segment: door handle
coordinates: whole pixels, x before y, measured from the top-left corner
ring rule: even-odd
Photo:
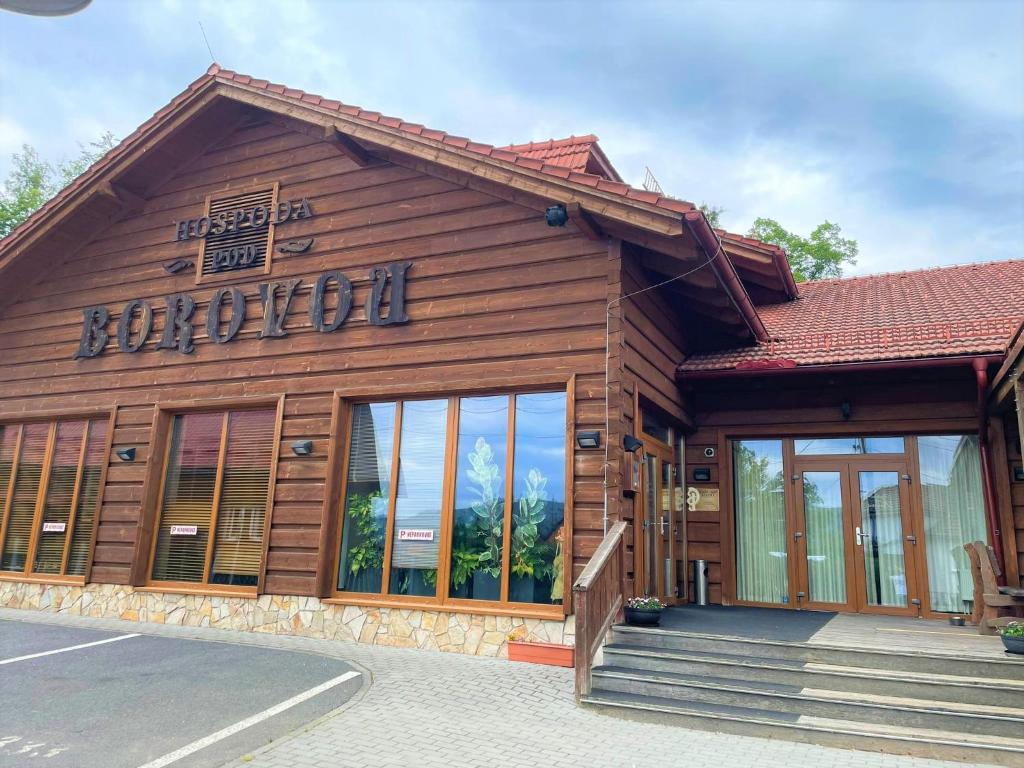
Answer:
[[[659,519],[659,523],[660,535],[664,535],[665,533],[666,522],[664,514]]]
[[[803,536],[803,532],[799,531],[795,531],[793,534],[793,538],[795,542],[799,542],[800,540]]]
[[[869,534],[863,533],[860,526],[857,526],[855,530],[856,544],[859,546],[863,546],[863,539],[868,539],[872,537]]]

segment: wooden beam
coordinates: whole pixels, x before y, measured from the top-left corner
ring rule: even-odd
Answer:
[[[359,166],[364,167],[373,162],[373,156],[353,139],[341,132],[333,125],[329,125],[324,128],[324,136],[325,140],[337,147],[339,151]]]
[[[118,206],[132,211],[139,210],[144,206],[146,199],[139,195],[119,185],[114,184],[108,181],[101,181],[94,188],[94,193],[112,199]]]
[[[605,241],[607,237],[599,225],[582,207],[579,203],[567,203],[565,207],[570,218],[577,227],[588,239],[596,241]]]

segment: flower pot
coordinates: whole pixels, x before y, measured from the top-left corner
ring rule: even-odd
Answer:
[[[518,641],[509,640],[508,645],[508,660],[564,667],[574,667],[574,646],[569,646],[549,643]]]
[[[501,586],[498,578],[483,571],[477,571],[473,573],[472,583],[471,598],[481,600],[491,600],[496,601],[500,599],[500,592]]]
[[[1001,635],[1002,641],[1007,653],[1024,654],[1024,637],[1016,636],[1011,636]]]
[[[662,609],[642,609],[626,607],[624,610],[626,623],[635,626],[658,626],[660,623]]]
[[[509,602],[532,603],[534,600],[534,581],[533,577],[527,576],[513,576],[510,578],[509,589]]]
[[[360,593],[370,593],[377,594],[381,592],[382,577],[382,573],[380,569],[361,569],[357,574],[349,576],[346,586],[346,591]]]

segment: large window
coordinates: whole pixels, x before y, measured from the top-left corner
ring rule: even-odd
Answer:
[[[783,477],[783,453],[781,440],[755,440],[734,442],[736,561],[737,596],[738,600],[772,603],[788,603],[788,564],[785,510],[785,485]]]
[[[277,415],[275,408],[224,412],[201,412],[173,415],[153,556],[151,576],[152,582],[178,582],[247,587],[257,586],[264,548],[264,533],[275,454]]]
[[[97,514],[100,480],[107,456],[108,419],[78,419],[0,426],[0,571],[30,575],[85,576]]]
[[[338,592],[426,598],[440,602],[478,601],[560,605],[564,595],[564,534],[566,454],[566,392],[556,392],[354,404],[351,410],[341,543],[336,584]]]

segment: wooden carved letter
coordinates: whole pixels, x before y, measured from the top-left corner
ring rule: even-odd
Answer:
[[[156,349],[178,349],[180,353],[187,354],[193,352],[192,335],[193,330],[191,318],[195,310],[195,301],[189,294],[174,294],[166,297],[167,310],[162,337],[156,345]]]
[[[276,337],[283,337],[287,335],[283,328],[283,324],[290,307],[295,291],[301,280],[296,279],[286,281],[266,283],[258,285],[264,312],[264,328],[260,331],[259,338]],[[278,288],[284,288],[284,305],[280,312],[277,311],[277,294]]]
[[[132,353],[139,351],[145,343],[152,329],[153,323],[153,310],[149,303],[140,299],[135,299],[126,304],[119,319],[117,333],[118,345],[121,351]],[[139,333],[136,341],[132,344],[131,337],[131,327],[136,311],[141,309]]]
[[[312,326],[320,332],[331,332],[340,327],[347,317],[352,307],[352,289],[351,282],[338,271],[331,271],[323,274],[319,277],[313,289],[309,313]],[[331,281],[337,283],[338,299],[337,307],[332,321],[328,323],[325,319],[325,310],[324,303],[325,293]]]
[[[109,338],[105,327],[109,320],[109,310],[104,306],[87,307],[83,311],[83,324],[79,348],[75,354],[74,359],[95,357],[101,353]]]
[[[216,292],[210,302],[207,315],[206,327],[208,336],[214,343],[221,344],[232,340],[240,330],[245,316],[245,299],[239,288],[220,288]],[[221,316],[224,300],[227,296],[231,296],[231,313],[228,328],[224,334],[220,333]]]
[[[406,273],[411,266],[411,262],[400,262],[381,267],[375,267],[370,270],[371,292],[367,299],[366,306],[366,315],[369,322],[374,325],[389,325],[406,323],[409,319],[405,311],[405,295]],[[389,280],[389,272],[391,286],[387,318],[382,318],[380,313],[386,287]]]

